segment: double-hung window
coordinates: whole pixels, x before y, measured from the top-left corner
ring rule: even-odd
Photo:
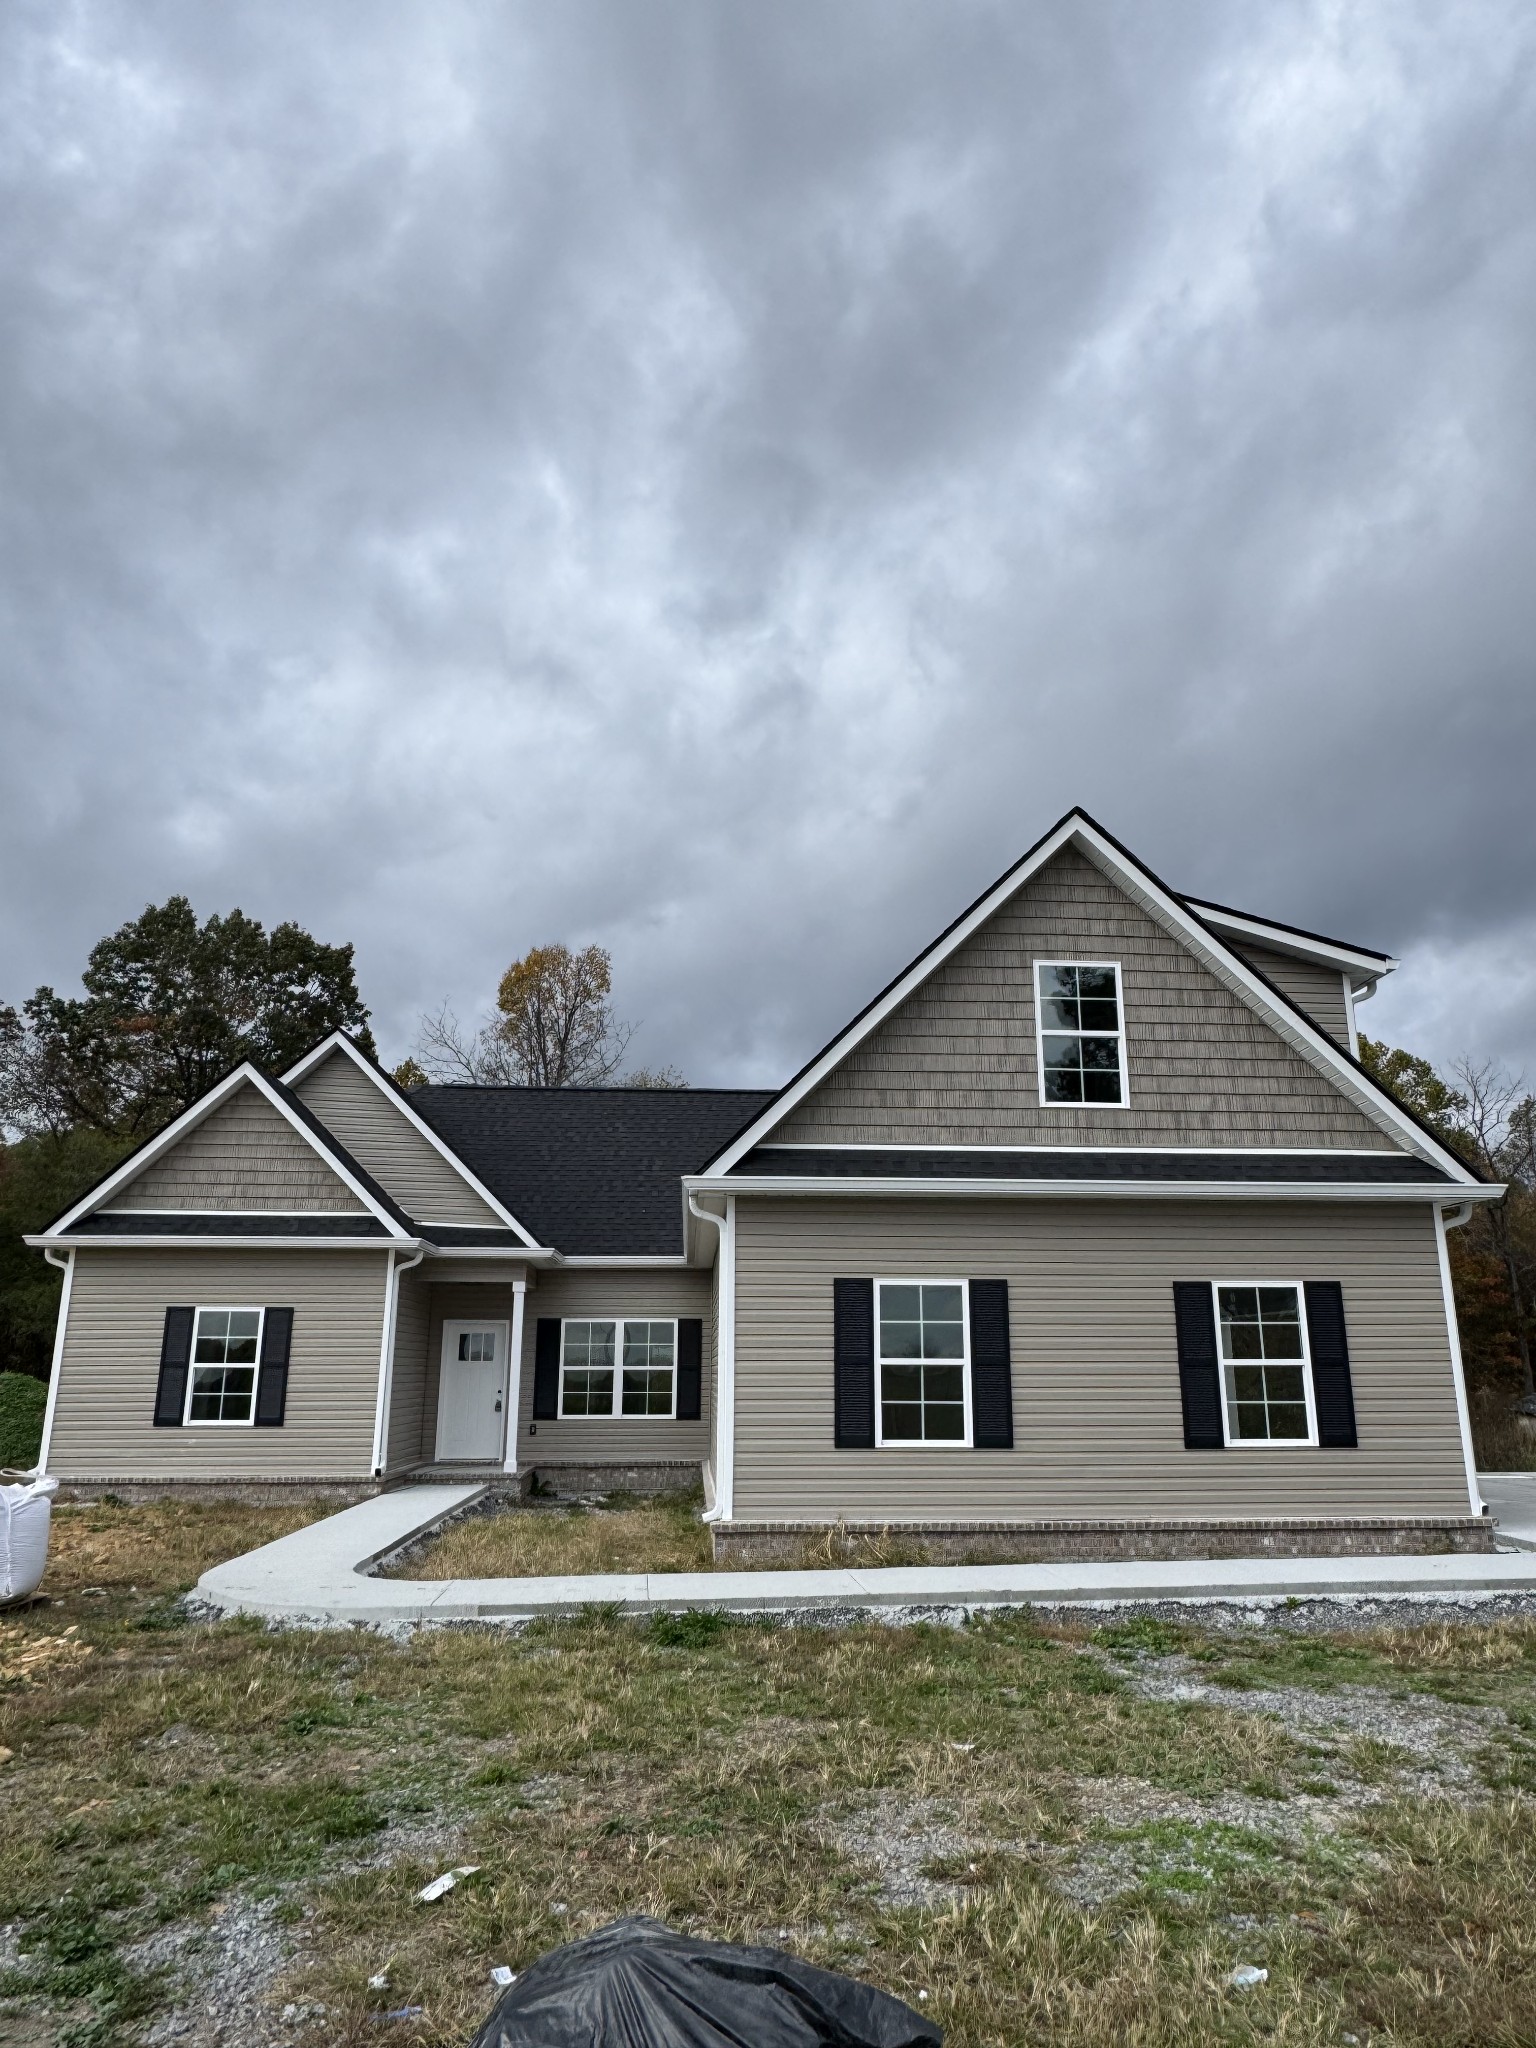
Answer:
[[[564,1321],[562,1328],[559,1416],[563,1417],[673,1417],[676,1411],[677,1322],[673,1319],[602,1318]]]
[[[883,1280],[876,1283],[877,1377],[877,1444],[969,1444],[972,1434],[965,1281],[927,1281]]]
[[[1119,966],[1112,963],[1070,963],[1036,962],[1037,1029],[1042,1104],[1124,1106],[1128,1100]]]
[[[1291,1283],[1240,1285],[1214,1284],[1220,1349],[1225,1437],[1228,1444],[1317,1444],[1318,1438],[1306,1324],[1300,1285]]]
[[[263,1315],[261,1308],[197,1308],[185,1417],[186,1424],[249,1424],[253,1421],[256,1375]]]

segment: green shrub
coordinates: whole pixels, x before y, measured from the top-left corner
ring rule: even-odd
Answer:
[[[28,1375],[11,1372],[0,1372],[0,1468],[29,1469],[36,1464],[40,1451],[47,1390],[42,1382]]]

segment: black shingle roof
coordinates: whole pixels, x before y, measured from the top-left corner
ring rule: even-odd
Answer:
[[[540,1242],[572,1255],[678,1255],[683,1248],[681,1177],[699,1170],[778,1095],[775,1090],[530,1088],[429,1085],[410,1092],[410,1103],[481,1181]]]
[[[1325,1154],[1245,1153],[1215,1149],[1197,1152],[1123,1151],[1030,1151],[904,1150],[897,1148],[780,1148],[769,1146],[750,1151],[734,1171],[744,1177],[789,1177],[1110,1181],[1208,1181],[1328,1186],[1342,1184],[1451,1184],[1448,1174],[1418,1157],[1386,1152]]]

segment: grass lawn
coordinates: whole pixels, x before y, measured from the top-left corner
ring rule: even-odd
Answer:
[[[770,1939],[921,2001],[958,2047],[1376,2042],[1379,2048],[1510,2048],[1536,2040],[1536,1623],[1510,1622],[1321,1638],[1267,1629],[1208,1635],[1146,1618],[1094,1630],[997,1617],[966,1628],[781,1629],[698,1615],[634,1627],[603,1613],[509,1637],[485,1630],[421,1634],[407,1641],[187,1622],[172,1595],[210,1563],[292,1527],[305,1511],[160,1505],[59,1511],[48,1605],[0,1615],[0,2007],[0,2041],[132,2044],[176,2013],[182,2042],[270,2043],[462,2043],[491,2005],[490,1965],[523,1966],[554,1943],[634,1909],[725,1938]],[[483,1867],[435,1905],[415,1901],[425,1880],[458,1863]],[[1268,1982],[1242,1993],[1225,1983],[1236,1963],[1267,1967]]]

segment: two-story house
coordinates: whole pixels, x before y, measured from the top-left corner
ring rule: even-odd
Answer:
[[[443,1471],[586,1487],[701,1477],[719,1556],[771,1555],[836,1522],[918,1530],[934,1555],[1225,1554],[1485,1548],[1446,1253],[1446,1230],[1497,1193],[1375,1083],[1358,1061],[1354,1007],[1395,964],[1388,956],[1177,894],[1083,813],[1071,812],[780,1091],[423,1087],[405,1095],[338,1033],[279,1077],[241,1066],[35,1239],[65,1272],[43,1456],[47,1469],[80,1488],[317,1485],[359,1490]]]

